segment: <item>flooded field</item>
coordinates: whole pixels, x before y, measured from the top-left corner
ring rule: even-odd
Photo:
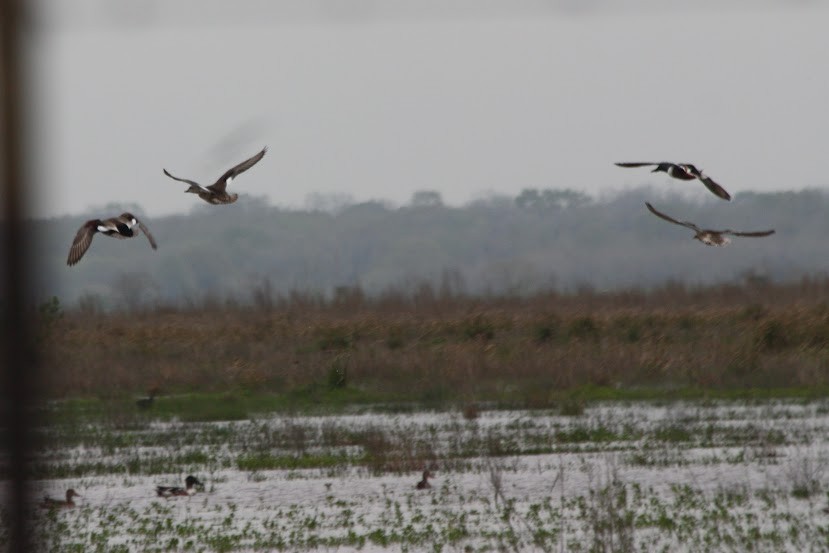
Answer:
[[[557,411],[494,411],[383,413],[374,411],[332,416],[261,415],[244,421],[197,423],[153,420],[152,413],[99,424],[53,426],[44,431],[49,445],[32,466],[38,478],[32,508],[38,538],[49,551],[267,551],[271,550],[540,551],[824,551],[829,550],[829,515],[826,511],[829,479],[829,401],[598,404],[564,415]],[[181,485],[189,473],[206,484],[191,497],[158,498],[155,485]],[[82,494],[74,509],[39,509],[36,504],[44,494],[61,498],[70,487]],[[432,471],[431,490],[415,489],[424,469]]]

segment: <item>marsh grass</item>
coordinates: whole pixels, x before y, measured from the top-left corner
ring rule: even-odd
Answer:
[[[621,480],[615,460],[605,465],[603,471],[589,470],[590,491],[582,503],[583,515],[588,523],[590,531],[590,551],[612,553],[626,553],[635,551],[635,511],[631,506],[629,486]]]
[[[43,359],[49,379],[41,384],[43,393],[53,398],[86,397],[133,400],[154,385],[165,391],[152,410],[162,415],[181,409],[175,398],[187,391],[227,395],[199,407],[192,420],[241,419],[248,414],[246,395],[278,394],[285,403],[418,402],[434,405],[485,401],[514,406],[551,407],[577,390],[613,390],[642,398],[649,391],[667,398],[696,389],[707,395],[793,388],[819,394],[829,389],[829,314],[819,301],[829,299],[829,283],[772,287],[768,294],[757,298],[749,288],[719,287],[702,289],[676,288],[631,294],[544,294],[532,297],[477,298],[426,296],[415,301],[404,295],[372,298],[357,294],[347,302],[284,300],[264,310],[237,307],[163,308],[132,313],[88,313],[48,303],[39,314]]]
[[[807,499],[820,493],[825,486],[825,478],[829,462],[825,456],[817,456],[797,450],[794,456],[790,459],[786,473],[788,478],[792,496],[799,499]]]

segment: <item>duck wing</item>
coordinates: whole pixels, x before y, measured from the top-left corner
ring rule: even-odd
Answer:
[[[147,238],[150,243],[151,247],[155,250],[157,249],[157,245],[152,235],[146,226],[140,220],[136,218],[136,222],[138,226],[143,233]]]
[[[199,184],[194,181],[177,177],[168,172],[166,169],[163,169],[163,173],[170,178],[177,181],[183,182],[202,190],[207,191],[207,188]]]
[[[264,147],[260,152],[246,160],[238,164],[227,171],[218,179],[216,183],[208,188],[218,192],[225,192],[227,184],[240,174],[251,168],[262,159],[267,151],[267,147]]]
[[[660,163],[650,162],[616,162],[615,165],[622,167],[631,168],[647,166],[655,166],[660,165]]]
[[[771,235],[775,233],[776,231],[772,229],[772,230],[745,232],[729,230],[719,231],[723,234],[727,234],[736,236],[755,237],[762,237]]]
[[[102,221],[97,220],[90,220],[83,224],[78,230],[69,251],[67,261],[67,265],[72,266],[76,264],[83,256],[88,249],[94,236],[98,231],[98,226]]]
[[[706,187],[710,191],[718,197],[724,200],[730,200],[731,198],[730,194],[721,186],[712,179],[706,175],[692,164],[685,163],[678,165],[681,167],[690,175],[701,181]]]
[[[655,215],[669,222],[694,230],[695,232],[699,232],[701,229],[694,224],[690,222],[684,221],[679,221],[661,212],[654,208],[651,204],[646,202],[647,208]]]
[[[697,178],[705,185],[707,189],[720,198],[724,200],[730,201],[731,197],[729,193],[725,189],[710,178],[705,175],[700,174]]]

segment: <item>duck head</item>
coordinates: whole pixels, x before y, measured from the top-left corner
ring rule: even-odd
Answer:
[[[197,478],[191,475],[188,475],[185,480],[186,487],[189,489],[195,486],[199,486],[201,487],[204,485]]]

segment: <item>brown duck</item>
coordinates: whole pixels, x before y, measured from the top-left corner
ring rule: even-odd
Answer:
[[[422,480],[416,484],[416,489],[431,489],[431,485],[428,481],[428,479],[434,477],[429,470],[423,470]]]
[[[163,169],[164,174],[173,179],[191,185],[184,193],[194,193],[207,202],[214,205],[234,203],[238,198],[238,194],[234,193],[230,194],[226,192],[226,188],[238,175],[251,168],[263,158],[268,148],[264,147],[261,151],[252,157],[242,162],[225,172],[214,184],[207,186],[203,186],[191,180],[179,178],[172,175],[165,169]]]
[[[730,243],[730,239],[725,235],[753,237],[761,237],[768,236],[775,233],[775,230],[758,231],[750,232],[741,232],[730,230],[720,230],[702,229],[690,222],[685,222],[679,221],[655,209],[651,204],[646,202],[647,208],[655,215],[669,222],[689,228],[695,232],[694,238],[709,246],[724,246]]]
[[[710,178],[692,164],[684,163],[679,164],[668,162],[625,162],[614,164],[621,167],[632,168],[646,166],[656,166],[651,172],[664,172],[674,178],[682,180],[689,180],[698,179],[715,195],[724,200],[730,200],[731,196],[725,189]]]
[[[148,392],[148,397],[139,398],[136,402],[137,407],[142,410],[147,410],[151,408],[154,402],[156,397],[160,392],[160,388],[154,385]]]
[[[66,499],[62,500],[56,499],[46,496],[40,504],[41,508],[49,509],[62,508],[71,508],[75,506],[73,499],[75,497],[82,497],[73,489],[68,489],[66,493]]]
[[[117,217],[102,220],[98,219],[89,220],[80,227],[71,245],[67,260],[67,265],[72,266],[79,262],[89,247],[93,238],[96,233],[101,233],[107,236],[123,239],[133,237],[137,234],[134,230],[136,226],[148,239],[152,248],[157,250],[157,244],[146,226],[131,213],[126,212]]]

